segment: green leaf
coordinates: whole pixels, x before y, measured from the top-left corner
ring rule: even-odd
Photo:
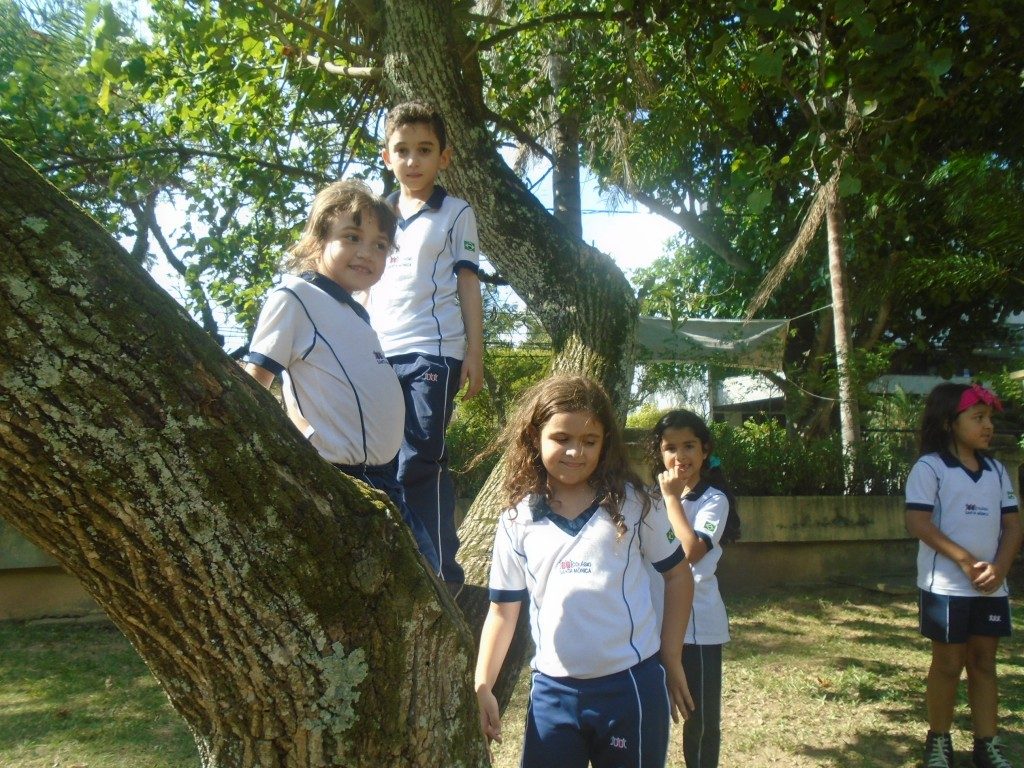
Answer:
[[[952,51],[948,48],[940,48],[933,52],[933,53],[925,65],[925,70],[930,77],[936,80],[948,73],[952,66]]]
[[[747,205],[749,212],[753,215],[757,215],[763,212],[767,207],[771,201],[772,196],[770,190],[766,189],[757,189],[750,193],[747,198]]]
[[[877,24],[877,20],[873,14],[869,13],[859,13],[852,16],[851,19],[853,26],[862,37],[869,40],[874,37]]]
[[[826,67],[823,77],[823,84],[826,89],[832,90],[842,82],[844,78],[844,71],[833,65]]]
[[[146,72],[146,61],[141,57],[135,57],[125,65],[124,70],[129,80],[134,84],[136,84],[142,81]]]
[[[852,175],[842,175],[839,181],[838,188],[840,196],[845,197],[859,193],[862,185],[860,179]]]
[[[93,28],[101,11],[101,3],[97,0],[91,0],[83,5],[83,30],[86,35],[93,36]]]
[[[110,90],[111,83],[110,79],[105,77],[103,80],[100,92],[97,98],[97,104],[104,113],[109,113]]]
[[[752,71],[757,74],[778,82],[781,78],[783,67],[783,58],[781,53],[776,50],[767,50],[763,49],[755,55],[750,64]]]

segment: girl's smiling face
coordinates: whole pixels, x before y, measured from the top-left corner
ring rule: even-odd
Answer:
[[[553,493],[577,488],[587,482],[598,466],[604,441],[604,427],[594,414],[588,411],[556,413],[541,427],[538,447],[543,465],[548,475],[549,486]]]
[[[348,292],[365,291],[377,283],[382,276],[391,247],[391,240],[380,228],[375,217],[368,213],[362,214],[357,222],[355,215],[347,211],[339,211],[326,236],[323,251],[316,265],[317,271],[334,281]]]
[[[709,454],[705,446],[689,427],[671,427],[666,429],[662,435],[659,449],[662,462],[666,469],[677,468],[680,477],[684,478],[688,488],[694,488],[699,481],[703,465]]]

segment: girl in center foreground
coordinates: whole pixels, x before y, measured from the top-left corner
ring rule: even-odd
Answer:
[[[629,467],[612,406],[602,387],[586,378],[565,376],[546,379],[525,393],[494,450],[505,450],[504,505],[495,539],[490,578],[490,609],[481,634],[475,681],[483,730],[488,740],[502,740],[498,708],[492,689],[510,644],[523,599],[530,599],[530,625],[536,650],[521,764],[524,768],[586,768],[663,768],[666,761],[670,715],[676,721],[693,707],[681,663],[682,645],[693,597],[693,576],[661,504],[654,505]],[[659,629],[645,559],[665,577],[664,620]]]

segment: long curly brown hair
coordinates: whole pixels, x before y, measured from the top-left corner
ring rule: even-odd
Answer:
[[[650,498],[638,476],[631,468],[613,407],[607,394],[600,384],[582,376],[556,375],[540,381],[522,394],[509,420],[494,444],[484,455],[502,451],[504,472],[500,489],[501,500],[505,508],[513,508],[527,495],[535,494],[548,497],[548,475],[541,459],[539,441],[541,429],[557,413],[591,412],[605,430],[602,448],[597,467],[589,480],[602,507],[610,514],[621,537],[627,531],[621,511],[627,485],[632,485],[642,505],[642,517],[646,516],[650,506]]]

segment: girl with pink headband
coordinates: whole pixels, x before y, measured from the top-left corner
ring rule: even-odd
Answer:
[[[992,413],[1003,408],[997,396],[982,386],[946,383],[936,386],[927,398],[920,435],[921,455],[911,470],[906,486],[906,523],[908,531],[920,540],[917,567],[920,633],[931,640],[931,663],[925,688],[929,729],[925,742],[924,768],[951,768],[954,764],[951,729],[960,675],[966,666],[974,735],[973,756],[975,768],[1012,768],[997,739],[997,682],[995,660],[999,639],[1010,635],[1010,611],[1006,577],[1022,539],[1018,502],[1005,467],[986,453],[993,435]]]

